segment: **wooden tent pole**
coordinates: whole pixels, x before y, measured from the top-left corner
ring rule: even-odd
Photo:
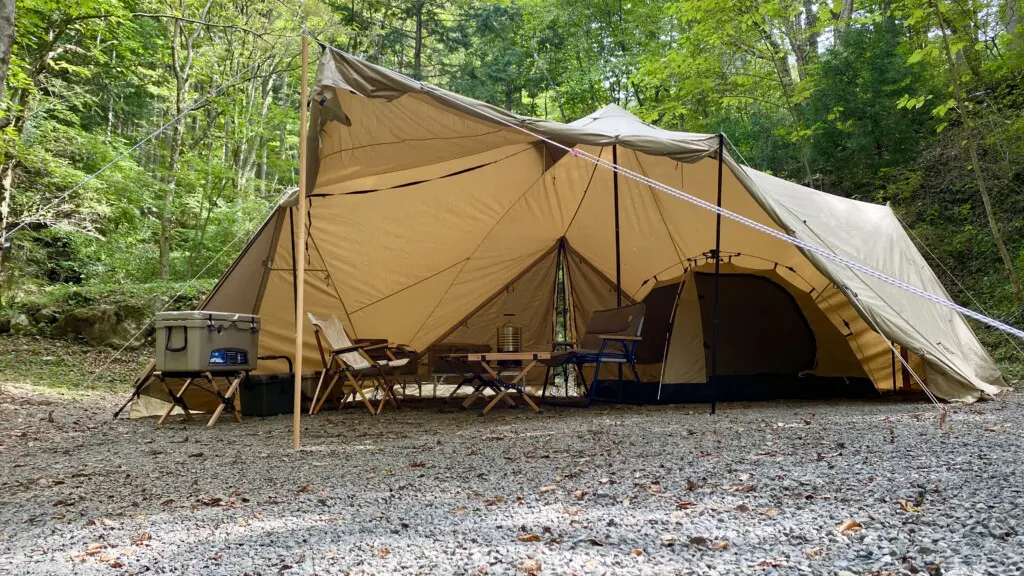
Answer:
[[[293,449],[299,449],[301,444],[301,413],[303,350],[304,285],[306,250],[306,197],[307,189],[306,174],[308,107],[308,72],[309,40],[304,30],[301,40],[302,51],[301,60],[301,89],[299,143],[299,170],[298,209],[299,228],[298,237],[298,257],[294,259],[297,290],[296,291],[294,381],[293,414]]]

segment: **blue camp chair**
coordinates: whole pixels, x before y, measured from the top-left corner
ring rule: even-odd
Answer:
[[[608,363],[628,366],[632,372],[635,381],[639,386],[640,380],[637,372],[635,351],[640,339],[646,310],[643,302],[631,305],[613,309],[596,311],[592,314],[585,333],[579,342],[553,342],[554,351],[550,360],[540,361],[550,369],[570,365],[574,365],[580,378],[583,379],[583,366],[594,364],[594,374],[588,387],[584,378],[583,386],[587,397],[587,407],[594,401],[601,365]],[[620,393],[622,384],[620,371],[619,381]],[[545,394],[547,385],[545,380]]]

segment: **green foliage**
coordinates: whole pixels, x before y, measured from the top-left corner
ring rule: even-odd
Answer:
[[[1024,106],[1024,36],[1004,0],[858,0],[849,14],[845,0],[313,0],[308,2],[197,0],[91,0],[87,1],[27,0],[18,2],[15,48],[0,113],[0,175],[13,174],[8,228],[23,223],[0,267],[0,305],[55,306],[59,301],[146,300],[198,278],[191,288],[197,296],[221,275],[280,195],[297,181],[298,31],[306,27],[326,42],[393,69],[517,112],[569,122],[613,102],[666,129],[727,134],[745,161],[758,168],[836,194],[892,204],[921,240],[925,254],[956,299],[1022,325],[972,176],[964,142],[976,136],[998,224],[1019,270],[1024,262]],[[185,107],[230,80],[228,88],[185,116],[180,126],[129,150]],[[126,157],[35,220],[27,218],[124,153]],[[1013,358],[1004,340],[981,328],[980,335],[1002,362]],[[960,111],[952,89],[954,79],[965,88],[966,102]],[[160,263],[162,227],[168,237],[166,275]],[[943,39],[948,39],[954,65],[949,65]]]

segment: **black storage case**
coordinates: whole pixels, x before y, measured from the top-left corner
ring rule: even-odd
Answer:
[[[287,360],[289,368],[288,373],[276,374],[249,375],[240,386],[240,395],[241,409],[243,416],[270,416],[293,413],[294,391],[294,376],[291,359],[287,357],[273,357],[261,356],[260,360],[281,359]]]

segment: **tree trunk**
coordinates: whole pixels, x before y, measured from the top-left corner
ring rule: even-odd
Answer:
[[[418,80],[423,80],[422,69],[423,18],[423,12],[425,0],[418,0],[415,5],[415,34],[414,57],[414,64],[413,77]]]
[[[5,93],[6,79],[9,68],[11,55],[15,34],[15,0],[0,0],[0,103],[2,103]]]
[[[958,111],[964,126],[973,171],[986,214],[987,220],[999,253],[1010,280],[1018,308],[1024,308],[1024,292],[1015,271],[1012,257],[1007,249],[995,215],[980,162],[977,142],[960,83],[959,73],[950,44],[945,23],[937,0],[932,0],[931,4],[937,20],[942,38],[950,78]]]

